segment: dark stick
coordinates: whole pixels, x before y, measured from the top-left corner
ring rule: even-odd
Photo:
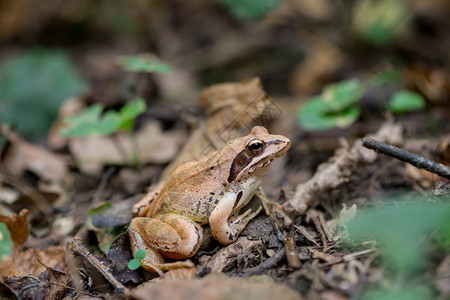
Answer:
[[[424,169],[431,172],[439,175],[448,179],[450,179],[450,168],[439,163],[434,162],[423,157],[402,149],[396,147],[376,140],[372,138],[366,137],[362,140],[362,145],[367,148],[374,150],[377,152],[394,157],[404,162],[406,162],[418,168]]]
[[[280,250],[275,254],[262,263],[255,267],[251,268],[247,270],[242,274],[241,273],[241,277],[249,277],[255,275],[260,275],[263,271],[271,268],[283,260],[286,256],[286,252],[284,248]]]

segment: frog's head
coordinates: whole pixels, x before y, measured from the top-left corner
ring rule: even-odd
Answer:
[[[238,181],[249,176],[256,175],[260,175],[264,177],[266,172],[272,161],[284,155],[290,147],[291,143],[289,139],[280,135],[271,135],[264,127],[256,126],[251,131],[249,135],[235,140],[231,142],[234,149],[238,149],[241,151],[236,151],[236,154],[232,162],[228,179],[228,182]]]

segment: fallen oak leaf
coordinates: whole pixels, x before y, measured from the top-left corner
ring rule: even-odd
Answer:
[[[0,209],[0,222],[5,224],[9,231],[14,245],[14,249],[16,250],[25,243],[28,238],[29,234],[29,230],[27,222],[27,218],[29,211],[26,209],[22,209],[18,215],[5,216]]]

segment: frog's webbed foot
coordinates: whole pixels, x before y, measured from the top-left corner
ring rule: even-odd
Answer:
[[[189,257],[195,254],[200,246],[202,241],[202,228],[197,224],[186,217],[174,214],[167,214],[152,218],[134,218],[128,228],[133,254],[139,249],[144,249],[146,252],[146,256],[141,262],[142,266],[147,270],[153,271],[161,275],[162,271],[176,268],[187,267],[194,267],[193,263],[189,261],[185,261],[166,263],[162,257],[180,259]]]

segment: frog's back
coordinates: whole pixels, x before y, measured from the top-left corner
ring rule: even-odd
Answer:
[[[184,215],[188,217],[192,220],[201,224],[207,224],[211,213],[219,201],[220,194],[223,195],[223,191],[227,183],[222,180],[221,176],[217,176],[218,173],[216,169],[217,165],[208,166],[208,161],[203,160],[185,163],[179,166],[175,169],[153,204],[154,209],[151,210],[151,216],[168,213],[174,213]]]

